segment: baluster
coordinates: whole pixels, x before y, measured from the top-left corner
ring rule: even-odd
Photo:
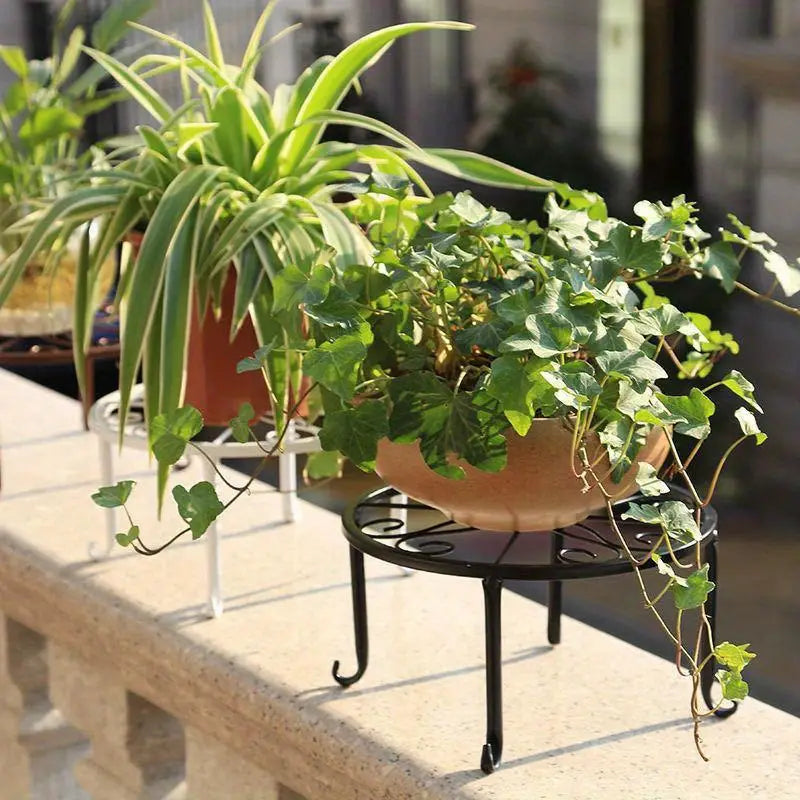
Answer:
[[[53,700],[66,717],[89,737],[92,746],[88,756],[77,764],[75,771],[79,783],[94,800],[179,800],[185,797],[185,746],[183,730],[179,721],[145,699],[129,691],[114,673],[80,657],[65,648],[53,645],[51,649],[51,692]]]
[[[206,733],[193,728],[186,728],[186,775],[187,797],[193,800],[257,800],[290,800],[290,796],[282,794],[277,782],[268,772],[244,758]]]
[[[49,687],[48,642],[43,636],[19,623],[0,614],[0,777],[0,800],[19,800],[24,797],[33,800],[86,800],[87,796],[79,787],[73,775],[73,765],[88,750],[88,744],[81,732],[69,725],[50,700]]]

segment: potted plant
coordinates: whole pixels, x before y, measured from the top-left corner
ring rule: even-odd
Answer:
[[[700,551],[699,513],[710,503],[728,457],[747,440],[765,441],[754,416],[760,412],[752,384],[738,371],[716,374],[717,361],[738,347],[704,315],[677,309],[664,293],[674,281],[708,279],[798,316],[800,312],[769,294],[759,294],[738,279],[742,256],[754,252],[787,295],[800,292],[800,272],[774,251],[774,241],[733,218],[716,240],[699,229],[695,205],[678,196],[671,204],[640,202],[635,206],[639,226],[609,218],[600,197],[559,184],[546,201],[548,224],[518,222],[465,194],[418,198],[409,182],[376,174],[348,187],[354,198],[345,211],[363,226],[376,254],[370,265],[326,273],[324,282],[285,271],[273,279],[273,311],[303,307],[308,326],[292,351],[325,407],[320,436],[324,449],[377,472],[400,491],[439,508],[458,521],[500,530],[533,530],[570,525],[603,507],[624,548],[613,507],[617,500],[637,493],[653,501],[628,503],[623,517],[655,526],[651,556],[666,581],[662,591],[651,597],[639,575],[642,565],[627,549],[647,604],[677,648],[676,660],[693,679],[692,709],[697,747],[703,755],[697,726],[708,713],[699,711],[700,642],[708,629],[706,601],[714,587]],[[741,432],[725,451],[703,493],[687,471],[710,434],[716,394],[730,392],[742,403],[734,415]],[[248,487],[240,487],[224,505],[209,484],[175,488],[175,501],[194,538]],[[742,700],[749,690],[741,672],[754,655],[746,645],[709,642],[709,657],[718,661],[722,700]],[[195,409],[185,408],[161,419],[155,455],[171,461],[203,424]],[[99,505],[124,506],[133,483],[123,482],[93,495]],[[265,369],[269,355],[284,348],[277,339],[238,365],[240,370]],[[240,441],[251,437],[252,409],[245,406],[230,424]],[[691,565],[657,556],[656,550],[684,548],[697,543]],[[667,492],[666,476],[682,481],[692,502],[656,498]],[[671,629],[657,605],[667,596],[678,609],[677,628]],[[118,541],[152,555],[134,525]],[[687,618],[697,613],[698,636],[684,635]],[[670,374],[680,380],[668,392],[663,386]]]
[[[91,294],[104,259],[139,226],[146,229],[137,255],[124,254],[118,293],[121,308],[120,415],[125,419],[139,370],[143,370],[146,415],[149,422],[180,407],[188,387],[200,385],[200,398],[218,400],[224,386],[234,387],[228,405],[206,410],[207,422],[219,423],[236,413],[244,398],[257,406],[267,396],[280,429],[293,399],[299,397],[302,372],[290,345],[303,339],[304,321],[296,304],[275,296],[275,279],[282,275],[281,287],[326,286],[331,275],[370,267],[373,246],[336,200],[342,185],[356,180],[364,169],[379,168],[396,180],[411,178],[423,193],[431,193],[411,163],[416,162],[462,177],[500,186],[540,190],[549,183],[485,157],[449,150],[423,150],[390,126],[365,116],[336,109],[367,67],[399,37],[423,30],[472,28],[457,22],[409,23],[369,33],[333,57],[318,58],[291,86],[279,86],[272,97],[254,79],[271,2],[260,17],[239,66],[226,63],[211,8],[204,3],[205,53],[165,33],[135,25],[172,50],[168,55],[146,54],[129,66],[95,49],[86,50],[156,122],[156,127],[139,126],[137,143],[125,158],[70,185],[70,194],[47,204],[13,228],[29,234],[8,265],[0,289],[1,305],[31,257],[57,236],[63,239],[89,221],[98,228],[97,242],[86,242],[79,272],[82,281],[75,295],[75,314],[84,330],[93,312]],[[254,343],[274,348],[264,359],[268,392],[232,381],[228,362],[204,382],[192,379],[190,353],[201,334],[212,340],[212,355],[195,360],[207,370],[215,351],[225,359],[252,352]],[[392,144],[346,144],[321,140],[328,124],[357,126],[376,132]],[[182,105],[175,109],[147,83],[150,76],[174,72],[183,90]],[[235,336],[252,323],[253,334],[236,343]],[[84,350],[78,345],[74,356],[80,367]],[[207,337],[209,327],[222,329]]]
[[[0,287],[0,336],[35,336],[71,330],[73,322],[73,300],[77,279],[78,237],[56,235],[27,257],[11,277],[9,267],[10,256],[21,246],[22,236],[13,225],[43,203],[65,196],[69,190],[68,181],[91,166],[100,167],[105,161],[105,154],[94,142],[82,142],[86,119],[125,97],[119,90],[99,88],[104,72],[95,66],[80,65],[86,32],[83,26],[68,27],[76,5],[74,0],[63,5],[55,22],[51,57],[44,60],[27,60],[21,47],[0,46],[0,58],[15,77],[0,104]],[[139,18],[151,4],[137,0],[124,0],[105,12],[90,29],[91,41],[99,51],[112,51],[127,31],[127,22]],[[94,290],[93,304],[98,306],[110,288],[116,267],[114,258],[106,258],[98,269]]]

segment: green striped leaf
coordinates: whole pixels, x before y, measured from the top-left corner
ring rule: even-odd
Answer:
[[[249,312],[250,305],[264,278],[264,273],[259,256],[254,244],[251,243],[242,250],[238,257],[234,259],[234,264],[237,274],[235,295],[230,334],[231,340],[235,337]]]
[[[75,371],[81,397],[87,399],[86,370],[86,349],[91,337],[91,323],[88,318],[91,304],[89,300],[89,286],[90,230],[88,224],[82,236],[77,265],[75,291],[73,304],[74,310],[72,346]]]
[[[240,74],[241,79],[240,88],[245,88],[245,82],[253,78],[256,66],[258,62],[258,56],[265,28],[268,21],[278,0],[270,0],[260,15],[254,26],[247,46],[244,52],[241,65],[242,71]]]
[[[339,208],[332,204],[310,200],[309,203],[320,221],[325,241],[337,251],[337,256],[334,262],[338,269],[342,270],[351,265],[363,264],[371,264],[373,259],[373,248],[369,241],[358,226],[350,221]]]
[[[398,38],[418,31],[450,29],[455,30],[472,30],[474,26],[458,22],[422,22],[396,25],[366,35],[344,49],[324,70],[305,99],[297,115],[297,122],[302,122],[315,114],[336,109],[355,80]],[[323,124],[297,129],[286,144],[284,174],[292,172],[322,135]]]
[[[148,225],[125,298],[127,307],[136,310],[124,316],[121,333],[120,384],[120,418],[123,422],[127,419],[132,391],[149,327],[158,307],[165,273],[165,260],[172,247],[180,240],[181,232],[192,210],[207,187],[219,174],[220,167],[200,166],[190,168],[179,174],[164,193]],[[120,442],[124,434],[124,423],[120,428]],[[189,254],[184,252],[183,257],[188,258]]]
[[[218,31],[212,10],[207,0],[203,0],[203,15],[206,44],[206,48],[210,58],[219,69],[224,69],[225,63]]]
[[[131,96],[138,103],[153,116],[162,123],[172,116],[173,111],[166,101],[132,70],[111,56],[89,47],[83,49],[112,76]]]
[[[483,155],[454,149],[427,148],[414,150],[404,149],[398,151],[404,158],[427,166],[449,175],[480,184],[506,188],[511,188],[535,191],[548,191],[554,188],[554,182],[536,176]]]

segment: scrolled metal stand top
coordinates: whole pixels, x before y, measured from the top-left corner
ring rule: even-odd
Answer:
[[[483,578],[492,577],[504,580],[558,580],[596,577],[631,572],[632,567],[605,513],[598,513],[577,524],[544,532],[499,532],[480,530],[454,522],[435,509],[406,498],[392,487],[370,491],[345,510],[342,518],[344,534],[354,548],[375,558],[409,568],[438,573]],[[629,501],[621,501],[615,505],[615,520],[634,556],[642,560],[650,551],[661,532],[656,526],[621,518]],[[701,512],[701,543],[713,537],[717,529],[717,512],[709,505]],[[689,501],[688,493],[672,485],[669,495],[629,498],[641,504],[661,502],[668,499]],[[677,558],[695,548],[693,542],[672,549]],[[551,552],[553,536],[560,537],[555,558]],[[654,561],[650,560],[643,566],[654,566]],[[668,558],[668,550],[664,546],[663,553]]]

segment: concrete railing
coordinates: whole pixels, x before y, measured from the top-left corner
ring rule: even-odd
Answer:
[[[800,775],[800,720],[751,700],[731,720],[704,729],[711,764],[703,764],[694,752],[686,711],[688,687],[665,662],[570,619],[564,620],[563,643],[554,649],[545,644],[545,609],[508,592],[504,596],[505,764],[486,778],[477,769],[484,728],[483,616],[481,587],[475,580],[420,574],[407,577],[389,565],[367,562],[371,663],[361,683],[342,691],[329,677],[333,659],[342,659],[345,672],[354,666],[348,554],[336,517],[303,502],[303,520],[290,525],[269,524],[280,517],[280,497],[262,490],[234,505],[223,522],[222,562],[227,612],[217,621],[205,618],[205,552],[199,543],[181,544],[150,560],[119,549],[104,563],[87,559],[87,545],[102,536],[103,514],[88,500],[100,473],[93,435],[78,432],[78,405],[0,371],[0,435],[2,439],[2,491],[0,495],[0,800],[142,799],[239,800],[448,800],[456,798],[632,798],[794,798]],[[159,528],[150,511],[154,483],[143,453],[121,453],[116,472],[139,480],[132,511],[152,542],[174,529],[172,519]],[[196,464],[180,477],[185,484],[201,478]]]

